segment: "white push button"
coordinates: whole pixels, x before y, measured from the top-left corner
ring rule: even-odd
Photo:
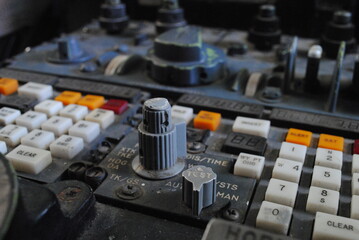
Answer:
[[[70,118],[72,119],[74,123],[80,120],[84,119],[84,118],[88,113],[88,108],[84,106],[74,104],[70,104],[60,111],[59,115],[65,117]]]
[[[291,182],[286,181],[272,178],[269,182],[265,196],[265,200],[268,201],[292,207],[294,207],[295,202],[298,189],[298,184]]]
[[[0,123],[4,125],[10,124],[14,122],[16,118],[20,116],[21,114],[21,112],[19,110],[5,107],[4,107],[0,109]]]
[[[26,173],[35,174],[39,173],[49,165],[52,163],[51,153],[48,151],[31,147],[22,145],[20,145],[5,156],[9,159],[13,166],[17,171],[21,171]]]
[[[42,101],[46,99],[51,98],[53,94],[53,90],[52,86],[48,85],[31,82],[29,82],[24,85],[18,88],[18,94],[22,96],[27,96],[36,98],[37,100]]]
[[[359,235],[359,221],[357,220],[319,212],[317,212],[315,220],[312,239],[315,240],[357,240]]]
[[[187,124],[192,120],[193,116],[193,108],[185,107],[177,105],[173,105],[171,115],[172,113],[172,118],[178,119],[183,121]]]
[[[305,158],[306,154],[307,148],[306,146],[292,143],[284,142],[283,142],[280,149],[279,156],[281,158],[297,161],[304,163]]]
[[[240,153],[235,164],[234,169],[234,175],[259,179],[262,173],[264,166],[265,158],[261,156],[254,155],[245,153]]]
[[[354,154],[352,160],[352,173],[359,173],[359,154]]]
[[[79,153],[84,147],[84,143],[82,138],[67,135],[63,135],[55,141],[50,145],[50,149],[51,153],[53,156],[65,159],[71,159]]]
[[[59,112],[63,107],[63,103],[59,101],[51,100],[46,100],[38,104],[34,107],[35,111],[39,112],[43,112],[43,113],[47,114],[48,117],[50,117],[59,113]]]
[[[359,195],[354,195],[352,196],[351,207],[351,218],[359,220]]]
[[[46,114],[32,111],[29,111],[20,116],[16,119],[16,124],[22,126],[26,127],[29,130],[40,128],[41,124],[47,120],[47,118]]]
[[[0,130],[0,140],[4,141],[8,145],[12,147],[13,147],[17,146],[20,142],[21,137],[25,136],[28,132],[27,128],[10,124],[6,126]]]
[[[81,120],[81,121],[78,122],[69,129],[69,135],[74,136],[81,137],[86,142],[90,142],[96,138],[99,135],[100,131],[100,127],[98,123],[86,121]]]
[[[7,147],[5,142],[4,141],[0,141],[0,153],[4,154],[7,153]]]
[[[24,145],[42,149],[46,149],[49,147],[50,143],[54,141],[55,139],[55,137],[53,133],[51,132],[35,129],[21,139],[21,144]]]
[[[41,128],[44,130],[50,131],[54,133],[57,136],[67,133],[68,129],[72,126],[72,120],[69,118],[62,117],[58,116],[53,116],[48,120],[43,123],[42,122]]]
[[[299,182],[301,175],[303,163],[299,162],[285,159],[281,158],[277,158],[276,162],[273,169],[272,177],[274,178],[292,182],[296,183],[300,183]]]
[[[307,211],[313,213],[319,212],[323,212],[333,214],[337,214],[338,207],[339,203],[339,192],[327,189],[312,186],[309,191],[306,208]]]
[[[354,173],[352,176],[352,195],[359,195],[359,173]]]
[[[267,138],[270,128],[270,121],[266,120],[262,120],[253,118],[241,117],[237,117],[233,125],[232,130],[234,132],[249,134],[253,135]]]
[[[317,150],[315,160],[315,165],[326,167],[333,168],[340,170],[341,170],[342,166],[343,158],[343,152],[341,151],[332,150],[328,149],[321,148],[317,148]]]
[[[332,190],[339,191],[341,186],[341,178],[342,174],[340,170],[329,168],[318,166],[314,166],[311,185],[313,186],[330,189]]]
[[[292,215],[292,213],[293,209],[290,207],[270,202],[266,201],[263,201],[256,219],[256,227],[287,235]]]
[[[102,129],[105,129],[112,124],[115,120],[115,115],[113,111],[101,109],[95,109],[85,117],[85,120],[99,123]]]

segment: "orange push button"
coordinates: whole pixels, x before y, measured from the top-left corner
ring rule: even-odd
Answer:
[[[105,100],[103,96],[91,95],[87,95],[81,99],[77,102],[77,104],[82,105],[87,107],[91,110],[93,110],[100,107],[104,104]]]
[[[9,95],[17,91],[18,87],[18,81],[16,79],[6,78],[0,78],[0,93],[4,95]]]
[[[343,151],[344,147],[344,138],[342,137],[330,135],[324,134],[320,134],[320,136],[318,146],[320,148],[333,149],[331,150]]]
[[[82,96],[80,92],[66,91],[63,92],[55,98],[55,100],[60,101],[65,105],[73,104],[77,102],[81,97]]]
[[[290,128],[286,137],[286,142],[288,142],[303,145],[309,147],[312,137],[312,132],[307,131],[298,129]]]
[[[221,119],[221,114],[212,112],[204,111],[200,111],[196,117],[194,119],[194,127],[196,128],[203,129],[207,129],[213,131],[215,131],[218,127],[220,123]]]

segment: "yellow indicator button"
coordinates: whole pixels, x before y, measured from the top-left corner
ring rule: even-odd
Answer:
[[[290,128],[287,134],[286,138],[286,142],[288,142],[303,145],[309,147],[312,137],[312,132],[298,129]]]
[[[343,151],[344,147],[344,138],[342,137],[330,135],[324,134],[320,134],[320,136],[318,146],[320,148],[333,149],[331,150]]]
[[[4,95],[9,95],[17,91],[19,84],[18,86],[18,81],[16,79],[6,78],[0,78],[0,93]]]
[[[82,105],[87,107],[91,110],[93,110],[102,106],[105,102],[105,100],[103,96],[91,95],[87,95],[81,99],[77,102],[77,104]]]
[[[212,112],[204,111],[200,111],[196,117],[194,119],[194,127],[196,128],[203,129],[207,129],[213,131],[215,131],[218,127],[220,123],[221,119],[221,114]]]
[[[55,98],[55,100],[60,101],[65,105],[74,104],[79,100],[82,96],[80,92],[66,91],[63,92]]]

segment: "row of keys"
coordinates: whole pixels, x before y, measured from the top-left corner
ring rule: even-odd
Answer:
[[[48,166],[52,163],[52,156],[58,157],[64,159],[70,159],[77,155],[84,147],[84,143],[82,138],[67,135],[63,135],[54,141],[54,137],[52,133],[39,130],[33,130],[37,132],[35,132],[30,136],[26,137],[22,139],[22,145],[18,146],[6,155],[16,170],[32,174],[37,174],[44,170]],[[43,145],[45,140],[47,142],[46,146],[40,146],[43,148],[39,148],[39,145]],[[49,146],[50,151],[46,150]],[[52,143],[49,145],[50,141]]]

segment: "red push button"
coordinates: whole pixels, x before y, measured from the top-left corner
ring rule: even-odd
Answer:
[[[353,148],[353,154],[359,154],[359,139],[358,139],[354,141]]]
[[[101,108],[103,109],[115,111],[113,112],[117,114],[122,114],[128,107],[128,102],[124,100],[112,99],[111,99],[105,103]]]

